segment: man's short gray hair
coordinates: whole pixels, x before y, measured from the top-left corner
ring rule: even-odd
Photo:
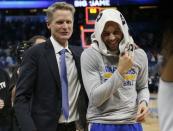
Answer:
[[[74,6],[68,3],[64,2],[55,2],[55,3],[48,7],[46,11],[47,17],[47,21],[48,23],[52,21],[53,13],[57,10],[69,10],[72,14],[73,18],[74,16],[75,10]]]

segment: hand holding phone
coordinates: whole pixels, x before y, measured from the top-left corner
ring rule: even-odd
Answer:
[[[132,57],[134,56],[134,52],[135,46],[134,45],[129,43],[126,47],[125,50],[125,52],[128,52],[128,55]]]

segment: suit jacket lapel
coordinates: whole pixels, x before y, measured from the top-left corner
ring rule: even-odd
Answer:
[[[51,72],[53,75],[57,83],[60,83],[60,78],[58,66],[54,50],[53,45],[51,43],[50,39],[48,39],[45,46],[45,54],[44,55],[47,61],[47,63]]]
[[[71,50],[74,60],[75,60],[75,64],[77,68],[78,73],[79,73],[80,65],[80,57],[78,55],[80,54],[76,54],[76,53],[72,47],[73,46],[69,46],[70,51]]]
[[[81,83],[82,84],[83,84],[82,79],[81,72],[80,59],[81,52],[77,52],[80,50],[76,49],[74,48],[76,47],[70,46],[69,47],[70,51],[71,50],[73,57],[75,61],[75,63],[77,70],[79,79]]]

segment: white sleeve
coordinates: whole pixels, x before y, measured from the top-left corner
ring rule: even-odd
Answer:
[[[138,94],[138,103],[139,103],[144,100],[148,103],[147,104],[149,103],[149,99],[150,95],[148,87],[148,61],[146,53],[142,50],[140,49],[141,51],[139,55],[138,53],[138,62],[140,66],[140,70],[138,74],[136,83],[136,87]]]

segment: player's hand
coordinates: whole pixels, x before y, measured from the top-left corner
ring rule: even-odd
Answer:
[[[1,98],[0,100],[0,109],[3,109],[4,105],[4,102]]]
[[[119,56],[119,60],[118,67],[117,69],[122,76],[126,73],[127,73],[130,68],[132,67],[133,63],[133,56],[131,54],[130,55],[128,51],[127,51],[123,53]]]
[[[147,104],[146,101],[142,101],[139,105],[138,108],[136,120],[137,122],[141,122],[145,120],[145,116],[146,117],[148,113],[148,109],[149,109]]]

